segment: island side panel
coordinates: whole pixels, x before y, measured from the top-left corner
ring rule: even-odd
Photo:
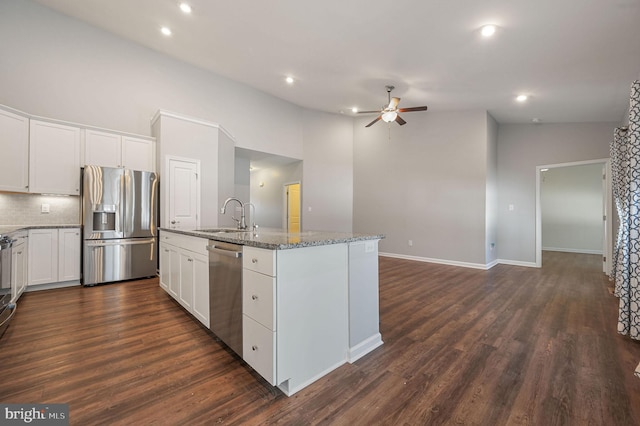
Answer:
[[[348,244],[327,245],[277,251],[277,376],[280,387],[287,395],[291,395],[346,362],[348,349]]]
[[[378,257],[378,240],[368,240],[349,243],[349,353],[348,358],[351,363],[383,344],[379,328],[379,280]]]

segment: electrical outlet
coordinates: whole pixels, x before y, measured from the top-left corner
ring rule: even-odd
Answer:
[[[50,204],[44,203],[42,204],[41,205],[41,213],[50,213]]]
[[[413,241],[412,240],[408,240],[408,246],[413,246]]]

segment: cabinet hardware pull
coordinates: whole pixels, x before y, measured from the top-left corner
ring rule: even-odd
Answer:
[[[190,258],[189,259],[188,257],[188,261],[191,262],[194,260]]]
[[[257,351],[258,347],[255,345],[253,345],[252,348],[253,351]]]
[[[254,263],[254,264],[258,262],[258,259],[256,258],[252,258],[252,263]]]
[[[255,300],[259,299],[258,298],[258,296],[256,295],[252,295],[252,299]]]

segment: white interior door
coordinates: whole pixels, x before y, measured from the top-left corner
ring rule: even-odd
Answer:
[[[168,184],[169,188],[168,202],[169,204],[169,227],[175,229],[197,229],[199,225],[200,190],[199,175],[200,164],[199,160],[192,159],[176,158],[168,158],[169,180]]]

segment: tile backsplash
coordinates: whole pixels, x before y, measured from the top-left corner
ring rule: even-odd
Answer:
[[[77,196],[57,196],[34,194],[29,194],[7,193],[0,192],[0,225],[31,225],[64,224],[80,224],[80,198]],[[43,206],[49,208],[49,213],[43,213]]]

